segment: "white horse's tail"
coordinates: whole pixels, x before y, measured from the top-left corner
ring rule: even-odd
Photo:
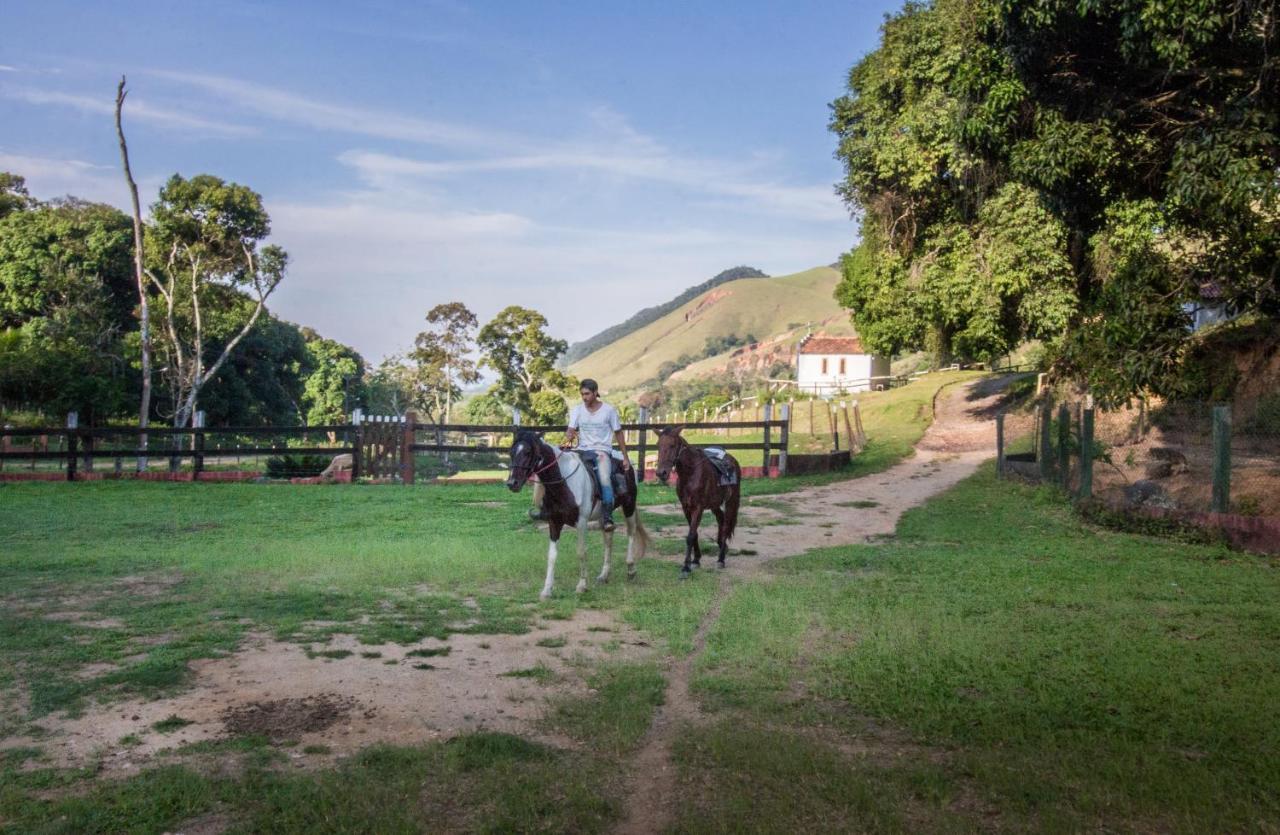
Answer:
[[[646,552],[651,541],[649,533],[643,524],[639,510],[637,506],[636,511],[633,515],[634,527],[631,534],[635,541],[636,547],[634,556],[637,561],[645,556]]]

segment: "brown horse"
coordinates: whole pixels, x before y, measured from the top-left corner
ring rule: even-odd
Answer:
[[[678,475],[677,494],[689,525],[682,576],[688,576],[691,571],[691,556],[693,566],[700,566],[701,551],[698,539],[698,529],[704,511],[710,510],[717,520],[718,568],[724,569],[728,541],[735,532],[740,500],[741,469],[736,459],[726,453],[734,478],[734,484],[721,486],[718,471],[702,451],[690,445],[681,435],[682,427],[660,429],[658,436],[658,458],[656,474],[662,483],[666,484],[673,468]]]

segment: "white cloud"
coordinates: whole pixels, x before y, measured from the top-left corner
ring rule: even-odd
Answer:
[[[621,114],[609,107],[594,107],[588,114],[596,134],[568,141],[507,134],[455,123],[320,101],[274,87],[220,76],[163,71],[154,75],[201,89],[262,116],[315,129],[428,145],[467,155],[459,158],[425,160],[367,150],[352,150],[340,155],[339,161],[355,170],[366,184],[386,190],[402,188],[404,177],[443,178],[517,171],[530,172],[568,170],[620,179],[662,183],[711,196],[734,199],[734,206],[808,221],[843,221],[848,215],[829,185],[792,185],[759,176],[760,167],[778,162],[770,154],[753,154],[741,161],[697,158],[675,152],[637,129]]]
[[[12,66],[0,64],[0,72],[19,72],[18,68]]]
[[[750,262],[778,275],[828,262],[848,245],[846,233],[835,230],[813,236],[770,236],[766,241],[745,231],[685,226],[668,229],[604,229],[540,224],[529,218],[501,213],[465,213],[442,209],[431,200],[407,206],[398,195],[369,192],[325,205],[289,204],[272,206],[274,238],[293,254],[289,278],[281,285],[274,308],[282,316],[310,325],[326,335],[354,345],[371,360],[406,347],[420,328],[425,310],[444,301],[462,301],[484,321],[510,303],[536,308],[548,317],[553,334],[572,340],[585,338],[734,264]]]
[[[57,159],[8,153],[0,149],[0,169],[23,176],[31,195],[43,199],[72,195],[86,200],[110,203],[114,205],[127,205],[128,193],[122,174],[115,172],[110,168],[75,159]]]
[[[499,134],[460,125],[382,111],[318,101],[274,87],[218,76],[157,70],[153,75],[201,89],[235,105],[268,118],[323,130],[364,135],[379,138],[461,148],[509,147],[513,139]]]
[[[255,135],[258,131],[251,127],[212,120],[187,113],[149,104],[145,101],[128,98],[126,102],[124,113],[126,120],[137,120],[169,128],[227,137],[241,137]],[[37,105],[66,106],[83,112],[114,117],[115,107],[114,99],[27,88],[0,88],[0,96]]]

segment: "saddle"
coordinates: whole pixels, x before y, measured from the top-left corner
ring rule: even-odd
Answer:
[[[731,486],[738,483],[739,474],[724,449],[716,447],[707,447],[702,450],[716,471],[718,478],[719,486]]]
[[[611,479],[616,503],[620,505],[622,497],[630,492],[627,482],[621,454],[615,451],[610,454],[614,462],[611,468]],[[597,453],[590,450],[575,450],[583,464],[587,466],[592,476],[593,494],[595,501],[601,501],[601,487]]]

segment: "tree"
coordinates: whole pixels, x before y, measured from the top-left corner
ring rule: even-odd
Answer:
[[[21,176],[7,172],[0,171],[0,219],[13,212],[20,211],[30,207],[32,201],[25,185],[25,179]]]
[[[139,336],[139,353],[141,376],[141,391],[139,411],[139,426],[143,431],[148,427],[151,413],[153,347],[150,320],[150,300],[145,268],[146,261],[144,231],[138,188],[132,174],[125,135],[123,129],[123,106],[127,96],[126,79],[122,76],[117,88],[115,119],[124,175],[130,192],[134,241],[134,282],[138,300]],[[144,431],[139,436],[139,448],[145,450],[148,444],[148,437]],[[145,470],[147,465],[146,457],[138,456],[137,467],[139,471]]]
[[[463,303],[453,302],[436,305],[425,315],[429,328],[416,336],[414,349],[409,355],[416,365],[416,376],[419,405],[430,420],[446,423],[450,421],[453,402],[462,396],[462,385],[470,385],[479,381],[480,377],[474,361],[469,356],[474,347],[472,335],[479,321]]]
[[[281,248],[271,245],[258,247],[270,232],[269,217],[257,192],[211,175],[199,175],[188,180],[176,174],[162,188],[157,202],[152,206],[153,236],[157,244],[147,274],[164,304],[163,348],[167,362],[165,375],[170,387],[175,426],[187,426],[195,411],[200,391],[216,374],[259,319],[267,299],[283,279],[288,257]],[[214,355],[212,362],[207,362],[206,304],[229,298],[224,290],[234,289],[253,300],[237,330]]]
[[[132,324],[130,222],[115,208],[69,198],[42,204],[31,201],[0,219],[0,328],[6,329],[6,367],[0,386],[0,398],[58,415],[74,409],[89,424],[119,412],[133,377],[127,360],[125,336]]]
[[[1280,211],[1277,25],[1273,2],[1151,4],[1136,0],[1113,2],[939,0],[931,5],[911,4],[884,25],[881,46],[851,70],[850,93],[834,103],[832,122],[847,175],[839,190],[852,207],[863,212],[862,241],[843,261],[845,277],[839,291],[865,342],[881,351],[928,347],[988,358],[1022,337],[1046,338],[1057,372],[1086,381],[1103,401],[1120,399],[1146,388],[1174,391],[1189,334],[1182,304],[1199,301],[1206,288],[1235,309],[1280,315]]]
[[[958,91],[975,65],[997,72],[1003,64],[987,55],[974,59],[971,5],[944,2],[934,6],[911,4],[884,25],[881,45],[850,71],[849,94],[833,103],[831,127],[840,140],[837,156],[845,164],[846,178],[839,188],[846,201],[863,212],[861,243],[842,259],[843,276],[836,298],[849,309],[863,342],[881,354],[923,349],[932,351],[935,363],[948,362],[952,353],[988,360],[1005,353],[1025,338],[1052,338],[1061,332],[1076,305],[1063,228],[1039,203],[1035,191],[1008,183],[1001,169],[978,158],[962,145],[963,99]]]
[[[386,357],[369,376],[366,384],[369,409],[376,414],[386,414],[403,415],[413,404],[415,393],[415,367],[403,356],[398,354]]]
[[[547,321],[543,315],[533,310],[517,306],[508,306],[479,331],[478,344],[483,355],[482,364],[499,375],[492,392],[506,405],[530,411],[532,394],[549,389],[560,390],[569,385],[569,378],[555,369],[555,362],[567,349],[567,342],[550,337],[546,332]]]
[[[303,329],[302,333],[306,340],[305,346],[308,357],[308,368],[305,376],[302,402],[305,422],[310,425],[338,424],[344,422],[351,409],[363,401],[362,382],[365,371],[364,359],[353,349],[333,340],[323,338],[310,329]]]

